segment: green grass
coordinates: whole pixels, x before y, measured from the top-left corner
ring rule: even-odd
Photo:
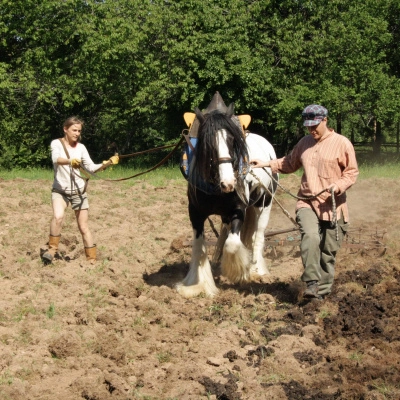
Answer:
[[[378,178],[382,178],[397,179],[400,171],[400,159],[391,157],[385,158],[384,156],[377,158],[369,158],[364,156],[359,158],[359,166],[360,172],[359,179]],[[181,173],[178,165],[167,165],[129,180],[118,182],[130,185],[136,181],[145,182],[155,186],[163,186],[167,180],[176,180],[184,185],[186,182]],[[15,179],[42,180],[53,181],[53,171],[50,169],[32,168],[28,169],[0,170],[0,179],[9,180]],[[98,178],[91,177],[92,180],[101,179],[112,180],[128,178],[139,173],[146,171],[148,167],[139,168],[127,167],[119,165],[110,168],[98,174]],[[302,170],[298,170],[295,175],[302,176]],[[280,179],[285,179],[285,175],[281,174]]]
[[[186,182],[181,173],[178,166],[168,166],[164,167],[161,167],[155,170],[123,182],[134,182],[138,180],[142,182],[144,181],[155,186],[162,186],[168,180],[176,180],[184,183]],[[28,169],[0,170],[0,179],[9,180],[17,179],[40,180],[44,180],[53,181],[53,170],[36,168]],[[146,168],[140,169],[124,167],[125,166],[115,166],[95,175],[99,178],[93,177],[89,178],[92,180],[102,179],[111,180],[127,178],[142,172],[146,171]]]
[[[359,179],[377,178],[381,178],[398,179],[399,174],[400,170],[400,163],[391,162],[393,163],[375,164],[361,164],[359,167],[360,172]]]

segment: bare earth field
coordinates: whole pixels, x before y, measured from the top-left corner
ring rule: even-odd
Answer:
[[[51,214],[49,181],[0,180],[0,399],[48,400],[163,399],[213,399],[230,400],[263,399],[301,399],[322,400],[345,399],[400,399],[400,180],[362,179],[348,192],[352,227],[363,230],[363,235],[352,234],[352,238],[363,241],[371,228],[379,233],[386,231],[382,241],[388,249],[343,247],[338,256],[336,279],[333,293],[323,301],[301,302],[303,286],[299,280],[302,270],[295,233],[271,237],[287,245],[265,248],[272,275],[243,286],[232,285],[214,272],[221,293],[213,299],[202,297],[184,300],[173,288],[186,274],[190,257],[191,228],[188,217],[185,182],[183,178],[156,187],[142,180],[119,182],[91,180],[89,186],[90,226],[98,247],[99,259],[94,269],[86,265],[81,239],[72,211],[68,210],[62,234],[59,258],[51,265],[44,265],[39,256],[40,249],[47,241]],[[292,227],[292,223],[275,203],[268,232]],[[295,200],[279,191],[277,198],[293,216]],[[300,178],[294,175],[281,180],[287,188],[295,192]]]

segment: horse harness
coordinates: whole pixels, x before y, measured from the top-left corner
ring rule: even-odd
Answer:
[[[219,194],[220,192],[218,184],[212,181],[206,182],[204,180],[200,180],[192,176],[190,172],[190,166],[195,155],[197,142],[198,138],[189,135],[183,130],[182,135],[186,142],[181,157],[180,169],[185,179],[193,186],[207,194]],[[249,170],[247,160],[239,159],[238,168],[234,170],[235,175],[237,180],[244,180]],[[234,165],[237,159],[230,157],[222,157],[217,159],[218,165],[228,163]]]

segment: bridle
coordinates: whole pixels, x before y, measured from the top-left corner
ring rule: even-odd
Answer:
[[[233,158],[229,157],[220,157],[222,158],[218,158],[218,162],[219,166],[221,164],[229,163],[233,164],[233,163],[235,160]]]

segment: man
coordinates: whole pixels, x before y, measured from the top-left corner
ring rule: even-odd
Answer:
[[[300,249],[304,270],[301,278],[307,285],[304,294],[304,298],[314,299],[321,299],[331,292],[334,277],[336,254],[340,247],[344,236],[348,228],[349,215],[346,200],[346,191],[355,183],[359,173],[354,148],[347,138],[337,133],[327,125],[328,110],[324,106],[312,104],[306,107],[302,113],[304,124],[310,135],[304,136],[288,155],[280,159],[264,161],[260,160],[251,160],[252,168],[270,167],[273,173],[293,173],[303,166],[304,172],[298,194],[299,199],[296,206],[296,220],[300,227],[301,239]],[[335,198],[337,223],[336,227],[333,210],[332,190]]]

